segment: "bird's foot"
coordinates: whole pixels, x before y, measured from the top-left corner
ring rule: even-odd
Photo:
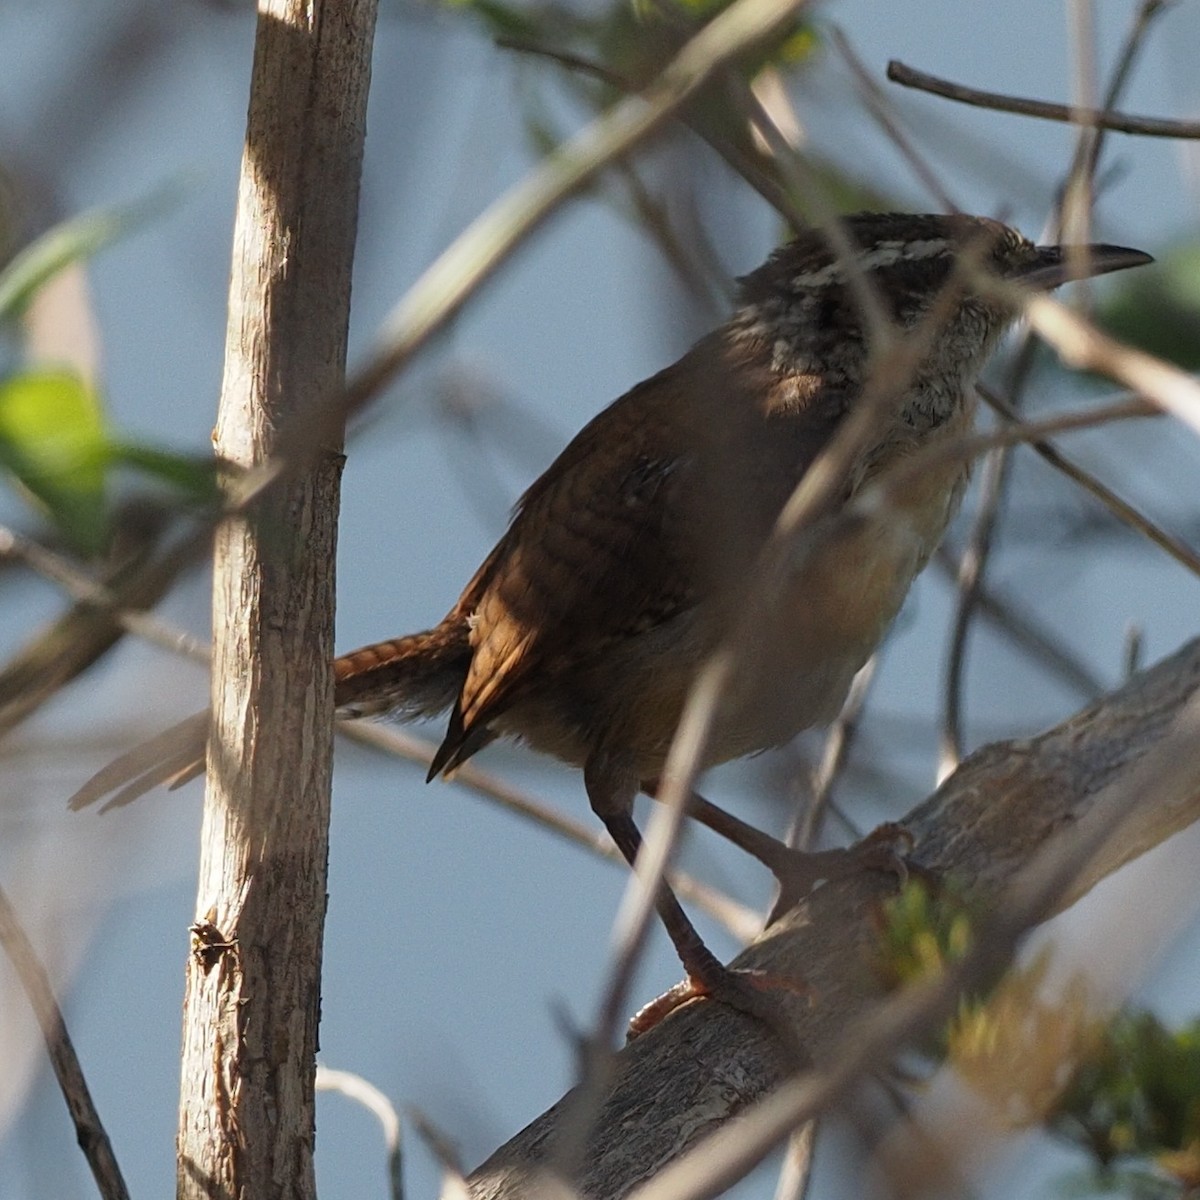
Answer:
[[[910,832],[902,825],[890,822],[879,826],[851,847],[818,851],[804,851],[780,845],[768,865],[779,881],[780,891],[771,919],[793,907],[811,893],[818,883],[847,877],[864,870],[878,871],[895,876],[899,887],[903,887],[912,871],[921,870],[909,862],[907,855],[913,848],[914,840]]]

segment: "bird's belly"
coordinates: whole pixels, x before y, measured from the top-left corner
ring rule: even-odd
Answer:
[[[785,743],[802,730],[834,719],[855,675],[872,654],[898,612],[915,575],[925,566],[955,507],[959,488],[937,479],[924,485],[879,512],[840,516],[813,529],[777,576],[768,602],[754,618],[749,639],[738,646],[738,664],[715,715],[702,765],[715,765]],[[581,767],[598,746],[620,747],[630,755],[642,779],[660,775],[696,671],[718,646],[721,632],[709,612],[692,612],[613,647],[586,666],[578,662],[560,678],[543,677],[535,694],[528,694],[495,720],[496,731],[520,737],[537,750]]]
[[[792,562],[781,573],[767,612],[757,623],[753,644],[743,652],[733,686],[729,689],[714,725],[708,762],[726,762],[788,741],[806,728],[831,722],[841,707],[855,675],[873,653],[897,615],[913,581],[934,551],[956,506],[959,489],[940,482],[879,513],[845,516],[806,537]]]

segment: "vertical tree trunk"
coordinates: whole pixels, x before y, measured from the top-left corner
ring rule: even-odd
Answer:
[[[305,464],[271,487],[245,518],[226,520],[215,540],[213,713],[196,925],[187,969],[177,1192],[182,1197],[313,1197],[314,1077],[320,999],[320,965],[326,893],[333,687],[330,671],[340,436],[313,414],[337,401],[343,382],[351,276],[375,0],[260,0],[247,131],[238,197],[224,379],[215,440],[217,456],[245,469],[278,453],[285,440],[290,464]],[[325,430],[319,445],[303,439],[306,426]]]

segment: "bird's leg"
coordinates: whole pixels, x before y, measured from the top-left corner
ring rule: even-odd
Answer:
[[[733,971],[724,965],[706,945],[665,880],[658,883],[655,901],[656,909],[672,941],[688,978],[642,1008],[629,1024],[629,1037],[635,1037],[651,1028],[676,1008],[695,998],[711,997],[768,1023],[780,1036],[787,1036],[776,1011],[762,993],[767,988],[785,986],[774,980],[762,985],[752,972]],[[591,805],[631,867],[635,866],[643,841],[632,814],[632,805],[638,789],[636,777],[614,770],[610,757],[597,755],[585,766],[585,781]],[[786,985],[787,989],[807,995],[805,987]]]
[[[775,875],[781,890],[774,913],[785,911],[809,893],[821,881],[847,876],[865,868],[892,872],[903,882],[907,875],[907,866],[897,846],[911,847],[911,836],[899,825],[885,823],[852,847],[813,851],[798,850],[760,830],[693,792],[688,801],[688,814],[762,863]],[[643,782],[642,790],[656,798],[658,780]]]
[[[600,817],[616,845],[631,867],[635,866],[642,844],[642,838],[632,815],[632,807],[638,788],[635,776],[619,769],[610,755],[597,754],[585,766],[585,784],[593,811]],[[657,911],[689,976],[693,978],[704,993],[717,990],[728,971],[706,946],[664,879],[658,883],[655,901]]]
[[[717,990],[728,970],[708,948],[665,881],[660,881],[655,901],[657,911],[689,976],[699,985],[698,995]],[[642,845],[642,838],[630,813],[615,813],[602,818],[610,835],[632,868]]]

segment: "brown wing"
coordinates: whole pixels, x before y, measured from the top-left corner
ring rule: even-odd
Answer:
[[[701,342],[680,362],[634,388],[589,423],[521,499],[512,525],[459,601],[471,613],[473,660],[431,775],[462,762],[490,739],[489,724],[526,693],[695,608],[751,563],[783,503],[844,410],[842,404],[807,405],[807,418],[797,422],[795,412],[765,416],[773,376],[750,363],[729,361],[729,348],[715,335]]]
[[[654,390],[660,376],[634,389],[588,424],[521,499],[511,526],[463,594],[460,604],[471,614],[473,659],[447,735],[430,774],[462,762],[489,740],[486,726],[540,676],[568,670],[578,654],[602,652],[604,644],[667,620],[696,601],[690,541],[673,528],[686,507],[679,494],[689,467],[686,458],[663,449],[665,440],[650,411],[661,402]]]

